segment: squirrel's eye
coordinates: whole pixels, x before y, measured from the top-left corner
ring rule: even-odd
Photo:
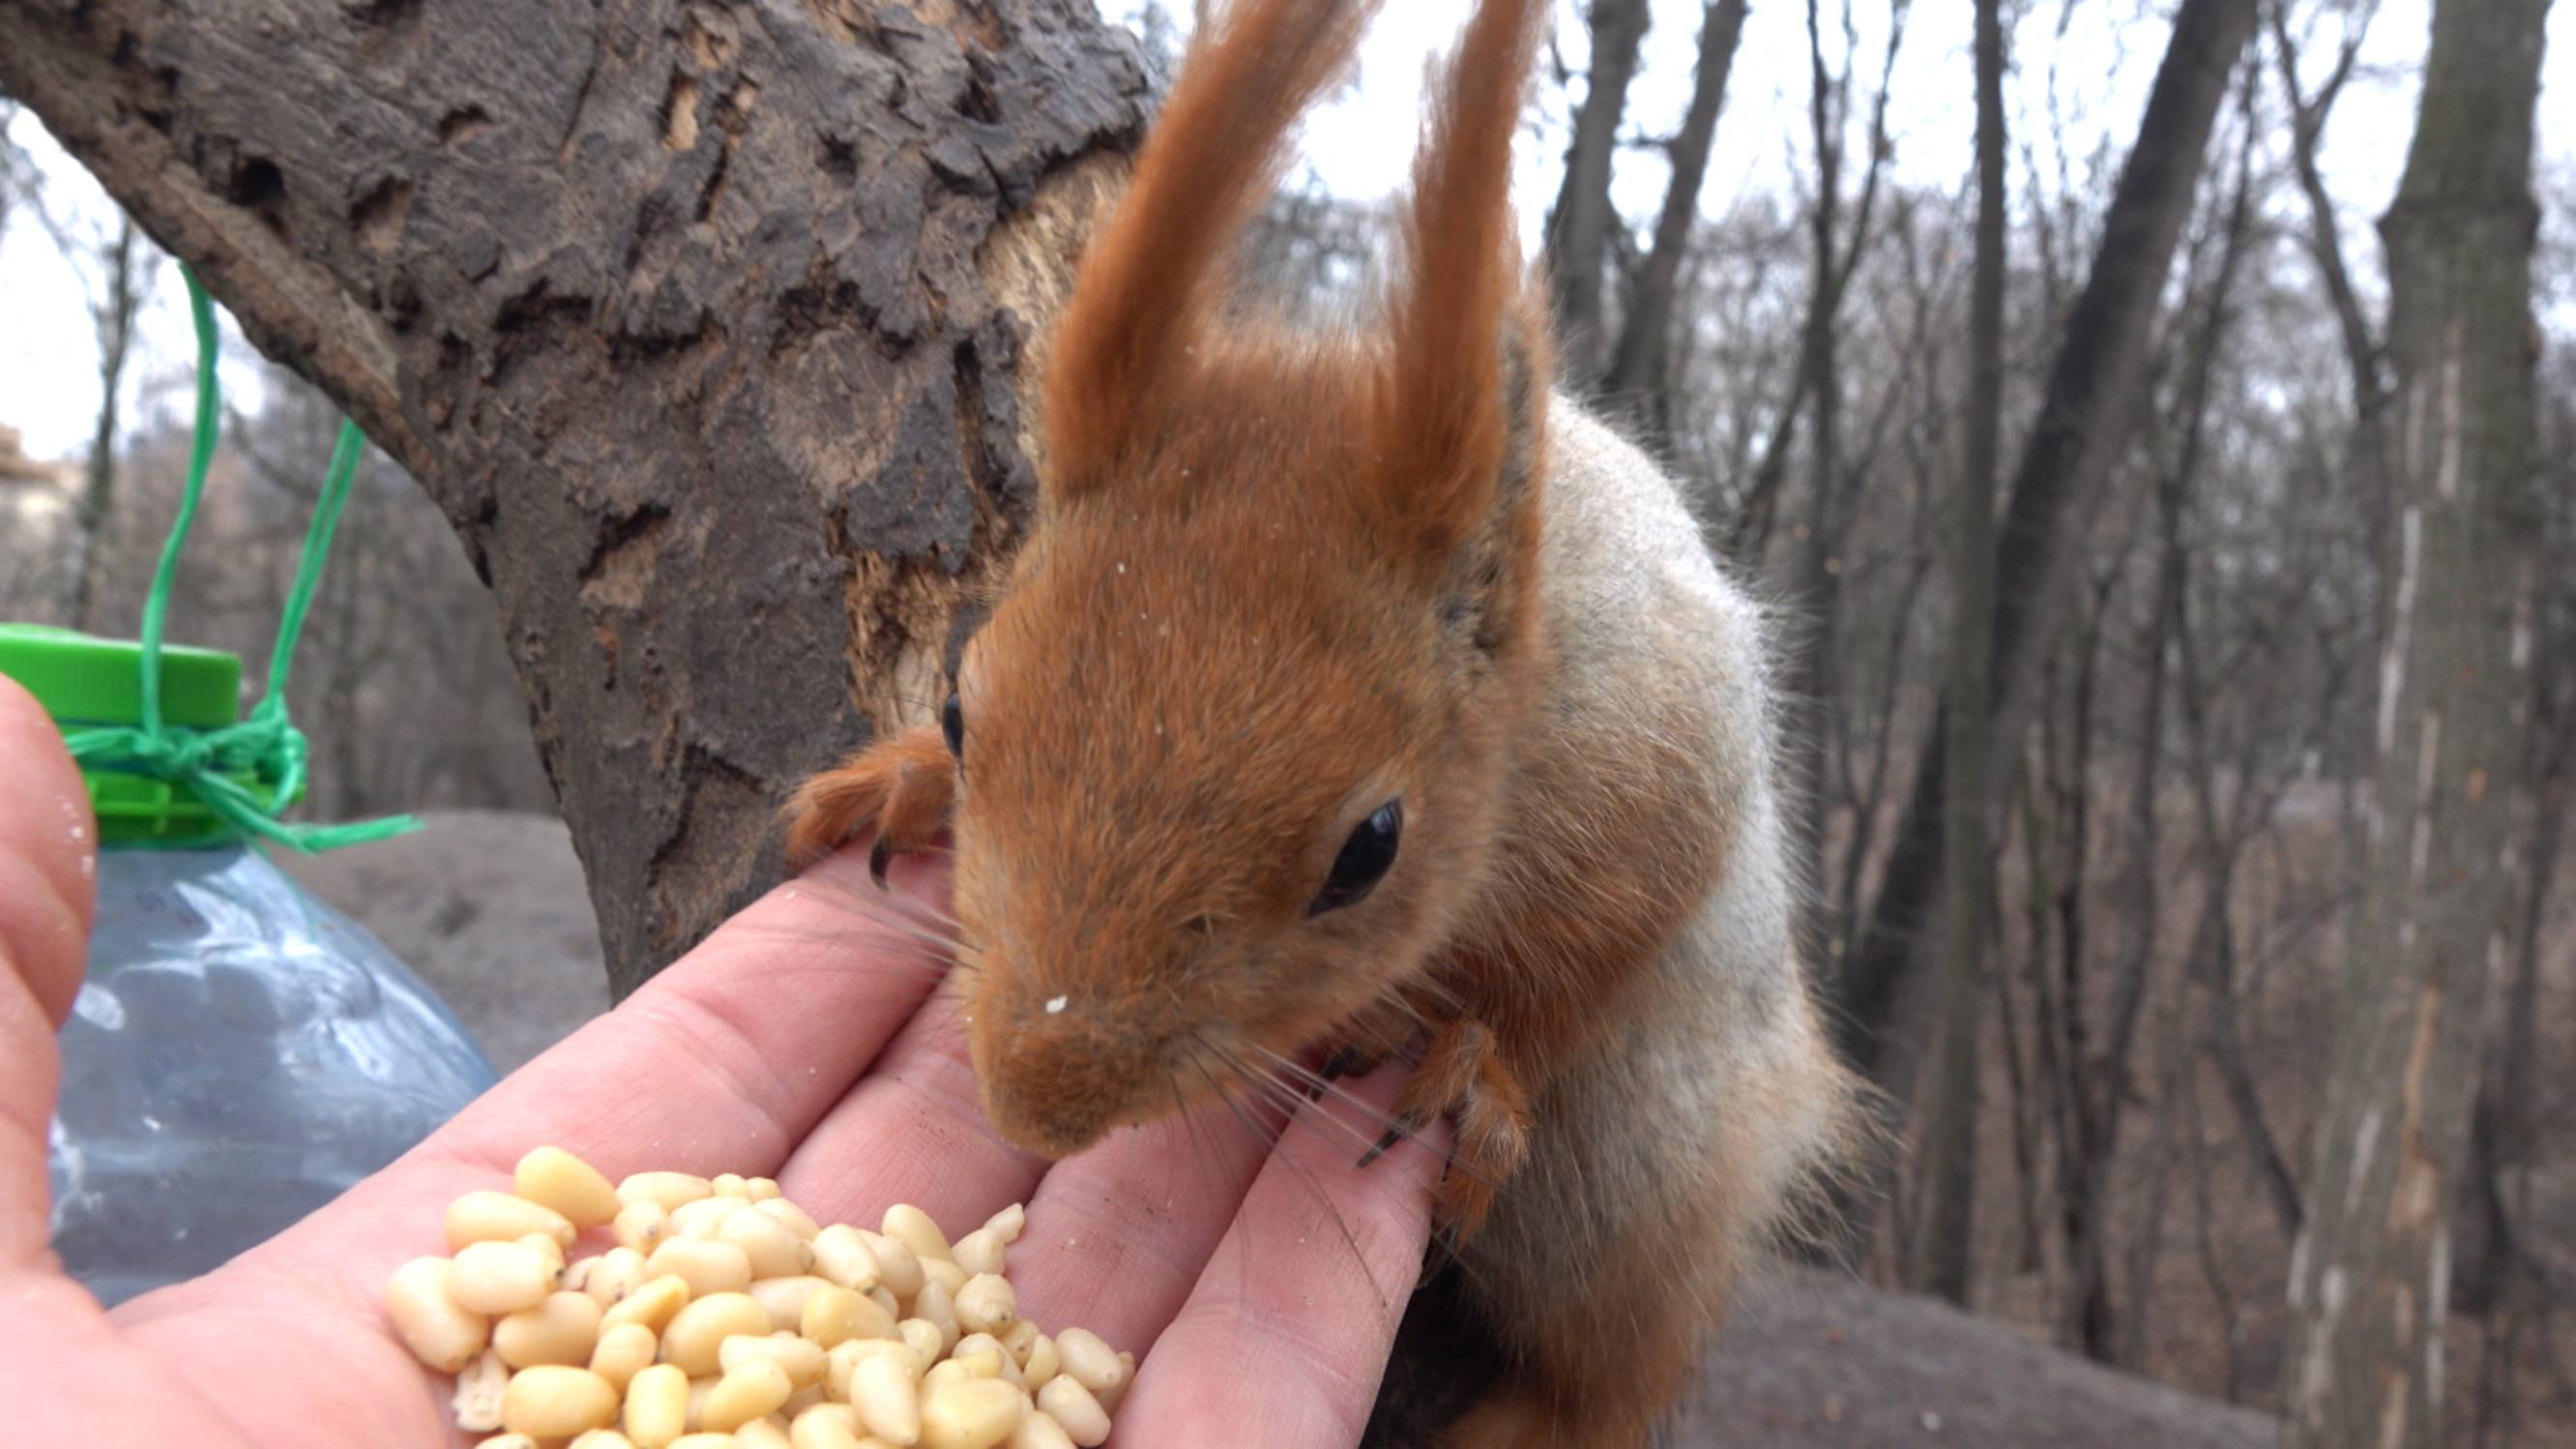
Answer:
[[[1351,905],[1366,897],[1389,870],[1397,854],[1403,818],[1401,800],[1387,802],[1354,829],[1335,860],[1326,883],[1307,908],[1310,917]]]
[[[943,705],[941,713],[941,725],[946,745],[952,756],[962,756],[963,722],[961,705],[957,694],[952,692]]]

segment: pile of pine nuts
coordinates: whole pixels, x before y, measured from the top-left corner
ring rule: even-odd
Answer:
[[[1059,1449],[1103,1444],[1136,1360],[1078,1327],[1050,1335],[1019,1313],[1003,1259],[1026,1219],[1015,1204],[952,1244],[926,1213],[905,1204],[888,1208],[878,1231],[817,1223],[766,1179],[645,1171],[616,1184],[559,1147],[538,1147],[517,1164],[511,1191],[470,1191],[448,1207],[444,1227],[453,1255],[407,1261],[389,1279],[385,1304],[400,1339],[430,1369],[455,1376],[455,1420],[486,1449]],[[568,1259],[586,1234],[604,1228],[614,1247]]]

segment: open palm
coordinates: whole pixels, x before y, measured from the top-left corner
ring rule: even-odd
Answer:
[[[1081,1325],[1144,1359],[1112,1441],[1124,1445],[1255,1443],[1340,1449],[1356,1443],[1425,1245],[1437,1140],[1413,1141],[1363,1173],[1353,1168],[1356,1109],[1326,1101],[1301,1110],[1344,1117],[1272,1138],[1280,1120],[1229,1116],[1135,1129],[1055,1165],[1009,1147],[987,1127],[946,1001],[933,990],[946,964],[867,878],[864,842],[767,895],[621,1005],[503,1082],[412,1152],[303,1222],[213,1273],[103,1312],[47,1252],[46,1130],[59,1076],[54,1034],[76,995],[85,957],[92,883],[63,814],[87,811],[82,786],[52,723],[22,690],[0,678],[0,1305],[0,1389],[18,1442],[436,1447],[453,1443],[444,1390],[393,1338],[380,1305],[386,1276],[406,1258],[445,1251],[439,1215],[456,1194],[500,1185],[529,1146],[558,1143],[614,1177],[651,1168],[768,1175],[819,1220],[873,1223],[889,1201],[913,1201],[944,1223],[971,1224],[1016,1200],[1030,1204],[1010,1272],[1024,1313],[1046,1326]],[[892,887],[917,902],[936,903],[947,884],[937,865],[898,860]],[[1383,1109],[1398,1084],[1383,1072],[1354,1093]]]

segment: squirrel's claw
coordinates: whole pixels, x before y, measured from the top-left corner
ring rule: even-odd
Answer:
[[[1529,1118],[1525,1093],[1506,1065],[1494,1035],[1479,1022],[1457,1021],[1439,1027],[1421,1064],[1398,1099],[1389,1131],[1356,1164],[1364,1168],[1441,1113],[1455,1116],[1457,1132],[1446,1170],[1436,1190],[1434,1228],[1458,1242],[1480,1229],[1499,1186],[1517,1170],[1526,1154]]]

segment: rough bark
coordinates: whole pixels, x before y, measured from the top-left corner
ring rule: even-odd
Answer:
[[[1924,1206],[1918,1211],[1911,1286],[1967,1306],[1970,1280],[1978,1104],[1978,1008],[1986,966],[1992,893],[1987,779],[1990,635],[1972,623],[1991,616],[1995,580],[1993,498],[2000,442],[2005,241],[2005,128],[2002,93],[2003,47],[2000,0],[1978,0],[1975,28],[1978,205],[1970,317],[1970,375],[1959,486],[1952,520],[1952,591],[1959,618],[1972,624],[1952,630],[1945,694],[1954,722],[1941,766],[1949,777],[1945,851],[1968,867],[1949,874],[1943,913],[1946,931],[1931,1058],[1921,1116],[1918,1174]]]
[[[1546,241],[1551,288],[1563,344],[1563,364],[1571,376],[1587,378],[1597,371],[1603,332],[1605,275],[1611,231],[1618,221],[1609,196],[1618,132],[1643,37],[1651,22],[1647,0],[1593,0],[1588,13],[1591,53],[1585,98],[1577,113],[1565,173],[1548,220]]]
[[[2031,437],[2020,456],[1998,537],[1990,683],[1994,707],[1989,784],[2001,778],[2022,737],[2037,671],[2059,621],[2072,523],[2081,519],[2129,424],[2157,302],[2202,169],[2204,151],[2232,69],[2255,27],[2255,0],[2184,0],[2106,220],[2091,275],[2067,320]],[[1945,790],[1942,770],[1920,768],[1895,836],[1868,927],[1837,983],[1845,1048],[1855,1062],[1900,1095],[1910,1094],[1914,1063],[1884,1032],[1914,972],[1919,937],[1941,889]],[[1944,759],[1947,717],[1936,714],[1921,760]]]
[[[2547,0],[2436,0],[2419,125],[2396,200],[2382,223],[2391,273],[2390,352],[2398,378],[2391,599],[2382,647],[2376,769],[2362,915],[2351,938],[2305,1224],[2292,1264],[2293,1345],[2287,1368],[2288,1446],[2439,1444],[2453,1187],[2465,1154],[2488,994],[2510,951],[2519,873],[2512,808],[2526,754],[2533,634],[2530,610],[2544,517],[2534,450],[2534,339],[2529,277],[2537,216],[2528,181]]]
[[[1626,296],[1619,337],[1600,390],[1627,409],[1644,430],[1645,441],[1659,452],[1668,448],[1672,431],[1673,399],[1669,396],[1667,371],[1674,327],[1673,307],[1682,265],[1699,215],[1699,200],[1734,58],[1748,10],[1748,0],[1712,0],[1704,8],[1692,97],[1680,130],[1668,149],[1671,175],[1647,257]]]
[[[1034,479],[1017,390],[1025,345],[1060,289],[1082,218],[1140,129],[1144,79],[1130,43],[1079,0],[698,1],[685,5],[381,4],[13,0],[0,7],[0,87],[34,110],[162,245],[196,266],[258,347],[316,382],[434,494],[496,597],[545,763],[584,862],[616,987],[629,990],[776,877],[774,806],[800,775],[938,699],[956,600],[1007,551]]]

